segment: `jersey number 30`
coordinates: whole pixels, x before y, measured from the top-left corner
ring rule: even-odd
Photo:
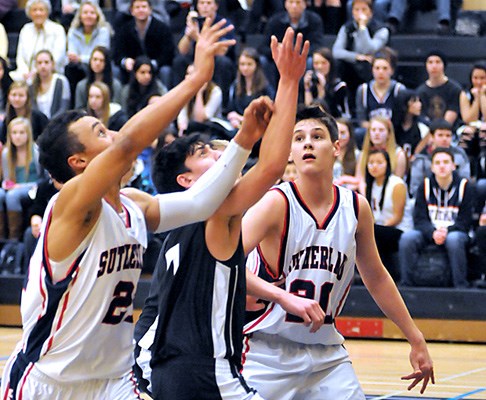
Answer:
[[[316,291],[316,287],[314,282],[308,280],[296,279],[290,285],[289,292],[295,295],[306,298],[311,299],[315,299]],[[331,282],[326,282],[320,287],[319,303],[322,309],[326,314],[324,321],[324,324],[332,324],[334,319],[332,313],[328,314],[327,308],[329,303],[330,294],[332,290],[334,284]],[[287,313],[286,316],[286,321],[291,322],[299,323],[303,323],[305,321],[303,319],[294,315]]]

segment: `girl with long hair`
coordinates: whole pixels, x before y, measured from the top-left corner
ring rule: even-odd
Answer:
[[[88,94],[88,88],[92,83],[96,81],[105,83],[108,87],[110,91],[110,97],[115,102],[121,104],[121,99],[122,85],[120,81],[113,76],[111,58],[108,49],[103,46],[97,46],[92,51],[89,59],[87,76],[76,85],[75,98],[75,108],[81,108],[86,105]]]
[[[2,152],[2,165],[3,175],[2,186],[0,190],[0,219],[7,221],[8,229],[8,237],[11,239],[19,239],[22,233],[23,220],[22,205],[22,199],[27,198],[29,190],[34,186],[37,180],[41,177],[43,173],[38,160],[38,153],[34,142],[30,123],[28,119],[21,117],[17,117],[10,122],[8,126],[7,142]],[[5,223],[0,228],[0,235],[5,232]],[[6,218],[2,210],[7,210]]]
[[[482,63],[473,65],[470,75],[470,86],[467,90],[463,90],[460,95],[460,109],[462,120],[467,124],[476,121],[484,121],[486,117],[486,64]]]
[[[126,123],[128,119],[120,104],[110,102],[110,92],[108,86],[102,82],[94,82],[89,86],[87,106],[86,107],[88,114],[97,117],[108,129],[116,131],[120,130],[122,126]]]
[[[229,96],[229,101],[227,109],[227,117],[233,128],[238,129],[241,125],[243,118],[243,114],[245,109],[250,103],[254,99],[261,96],[267,96],[273,99],[275,95],[275,89],[271,86],[266,78],[260,63],[260,56],[256,49],[247,46],[241,53],[238,59],[238,66],[237,75],[235,80],[230,87]]]
[[[360,152],[357,147],[352,124],[350,120],[344,118],[340,118],[336,120],[338,128],[340,151],[335,161],[333,171],[334,179],[334,183],[338,185],[344,186],[352,190],[358,190],[359,186],[359,180],[355,175],[357,162]]]

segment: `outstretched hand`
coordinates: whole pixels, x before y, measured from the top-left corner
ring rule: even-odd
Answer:
[[[306,326],[310,326],[310,332],[312,333],[317,332],[319,328],[324,324],[325,314],[318,302],[312,299],[308,299],[285,292],[286,294],[279,303],[282,308],[289,313],[299,317],[303,319]]]
[[[211,20],[206,18],[196,44],[194,60],[195,76],[196,77],[208,82],[212,77],[214,70],[214,56],[220,54],[224,54],[229,47],[235,45],[236,41],[234,39],[228,40],[219,40],[225,35],[234,29],[233,25],[225,26],[227,20],[223,19],[211,26]]]
[[[274,105],[272,100],[266,96],[261,96],[250,103],[244,112],[242,124],[240,129],[240,133],[244,139],[248,141],[248,146],[253,146],[263,135],[269,123],[274,110]]]
[[[295,34],[293,29],[289,27],[286,31],[283,39],[281,43],[278,43],[276,36],[272,36],[271,41],[271,46],[272,56],[279,72],[281,78],[284,78],[300,80],[305,71],[306,63],[309,51],[310,45],[309,41],[303,41],[303,37],[301,33],[297,34],[294,45],[294,40]]]
[[[410,374],[402,377],[402,380],[413,380],[413,382],[407,388],[409,391],[422,381],[422,386],[419,393],[423,394],[430,380],[435,385],[435,380],[432,360],[429,354],[425,341],[419,345],[413,346],[412,347],[409,358],[414,371]]]

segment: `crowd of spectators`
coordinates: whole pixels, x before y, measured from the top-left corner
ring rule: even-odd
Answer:
[[[397,79],[395,73],[400,55],[390,46],[390,37],[401,30],[400,22],[407,8],[437,7],[437,34],[450,35],[461,4],[458,0],[417,1],[387,0],[257,0],[235,4],[227,0],[195,0],[185,18],[185,24],[179,33],[174,30],[172,18],[183,11],[180,2],[146,0],[116,1],[116,9],[107,9],[96,0],[68,1],[28,0],[24,10],[30,21],[21,27],[15,58],[7,59],[7,33],[0,23],[0,139],[2,184],[0,190],[0,239],[18,240],[24,243],[26,258],[38,234],[42,211],[35,199],[45,186],[53,194],[56,187],[38,164],[35,142],[50,118],[70,108],[84,109],[101,120],[110,129],[117,130],[136,112],[164,93],[191,73],[194,49],[204,17],[214,22],[226,17],[228,26],[236,9],[240,25],[221,40],[258,33],[261,41],[252,47],[242,43],[217,57],[214,78],[187,104],[163,138],[203,131],[217,139],[230,139],[240,126],[244,109],[253,98],[263,95],[273,98],[278,82],[278,76],[270,54],[269,41],[273,34],[280,40],[289,26],[302,33],[311,45],[307,71],[300,85],[299,102],[307,105],[318,103],[338,120],[341,151],[334,168],[335,183],[361,192],[370,202],[375,220],[375,233],[380,254],[395,280],[406,287],[415,285],[410,273],[423,246],[435,244],[448,253],[453,287],[469,286],[476,273],[468,263],[469,253],[474,247],[484,250],[486,195],[486,61],[478,59],[471,67],[470,85],[463,87],[446,73],[448,59],[439,48],[423,57],[423,66],[428,78],[417,87],[408,87]],[[144,154],[126,182],[138,182],[144,190],[153,191],[150,181],[150,147]],[[325,47],[325,35],[336,35],[331,48]],[[258,157],[258,148],[251,155]]]

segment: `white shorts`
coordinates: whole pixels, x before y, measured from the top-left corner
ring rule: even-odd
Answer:
[[[32,399],[39,400],[139,400],[141,399],[133,373],[131,372],[118,379],[101,379],[70,382],[61,382],[53,380],[38,370],[35,366],[29,366],[17,388],[15,400],[28,400]],[[2,381],[1,399],[13,399],[11,388],[9,396],[4,393],[9,382],[5,372]]]
[[[346,349],[341,345],[310,345],[293,342],[275,335],[257,333],[245,338],[243,360],[243,375],[248,384],[258,390],[262,397],[268,400],[311,400],[334,399],[364,400],[365,396],[356,376]]]

